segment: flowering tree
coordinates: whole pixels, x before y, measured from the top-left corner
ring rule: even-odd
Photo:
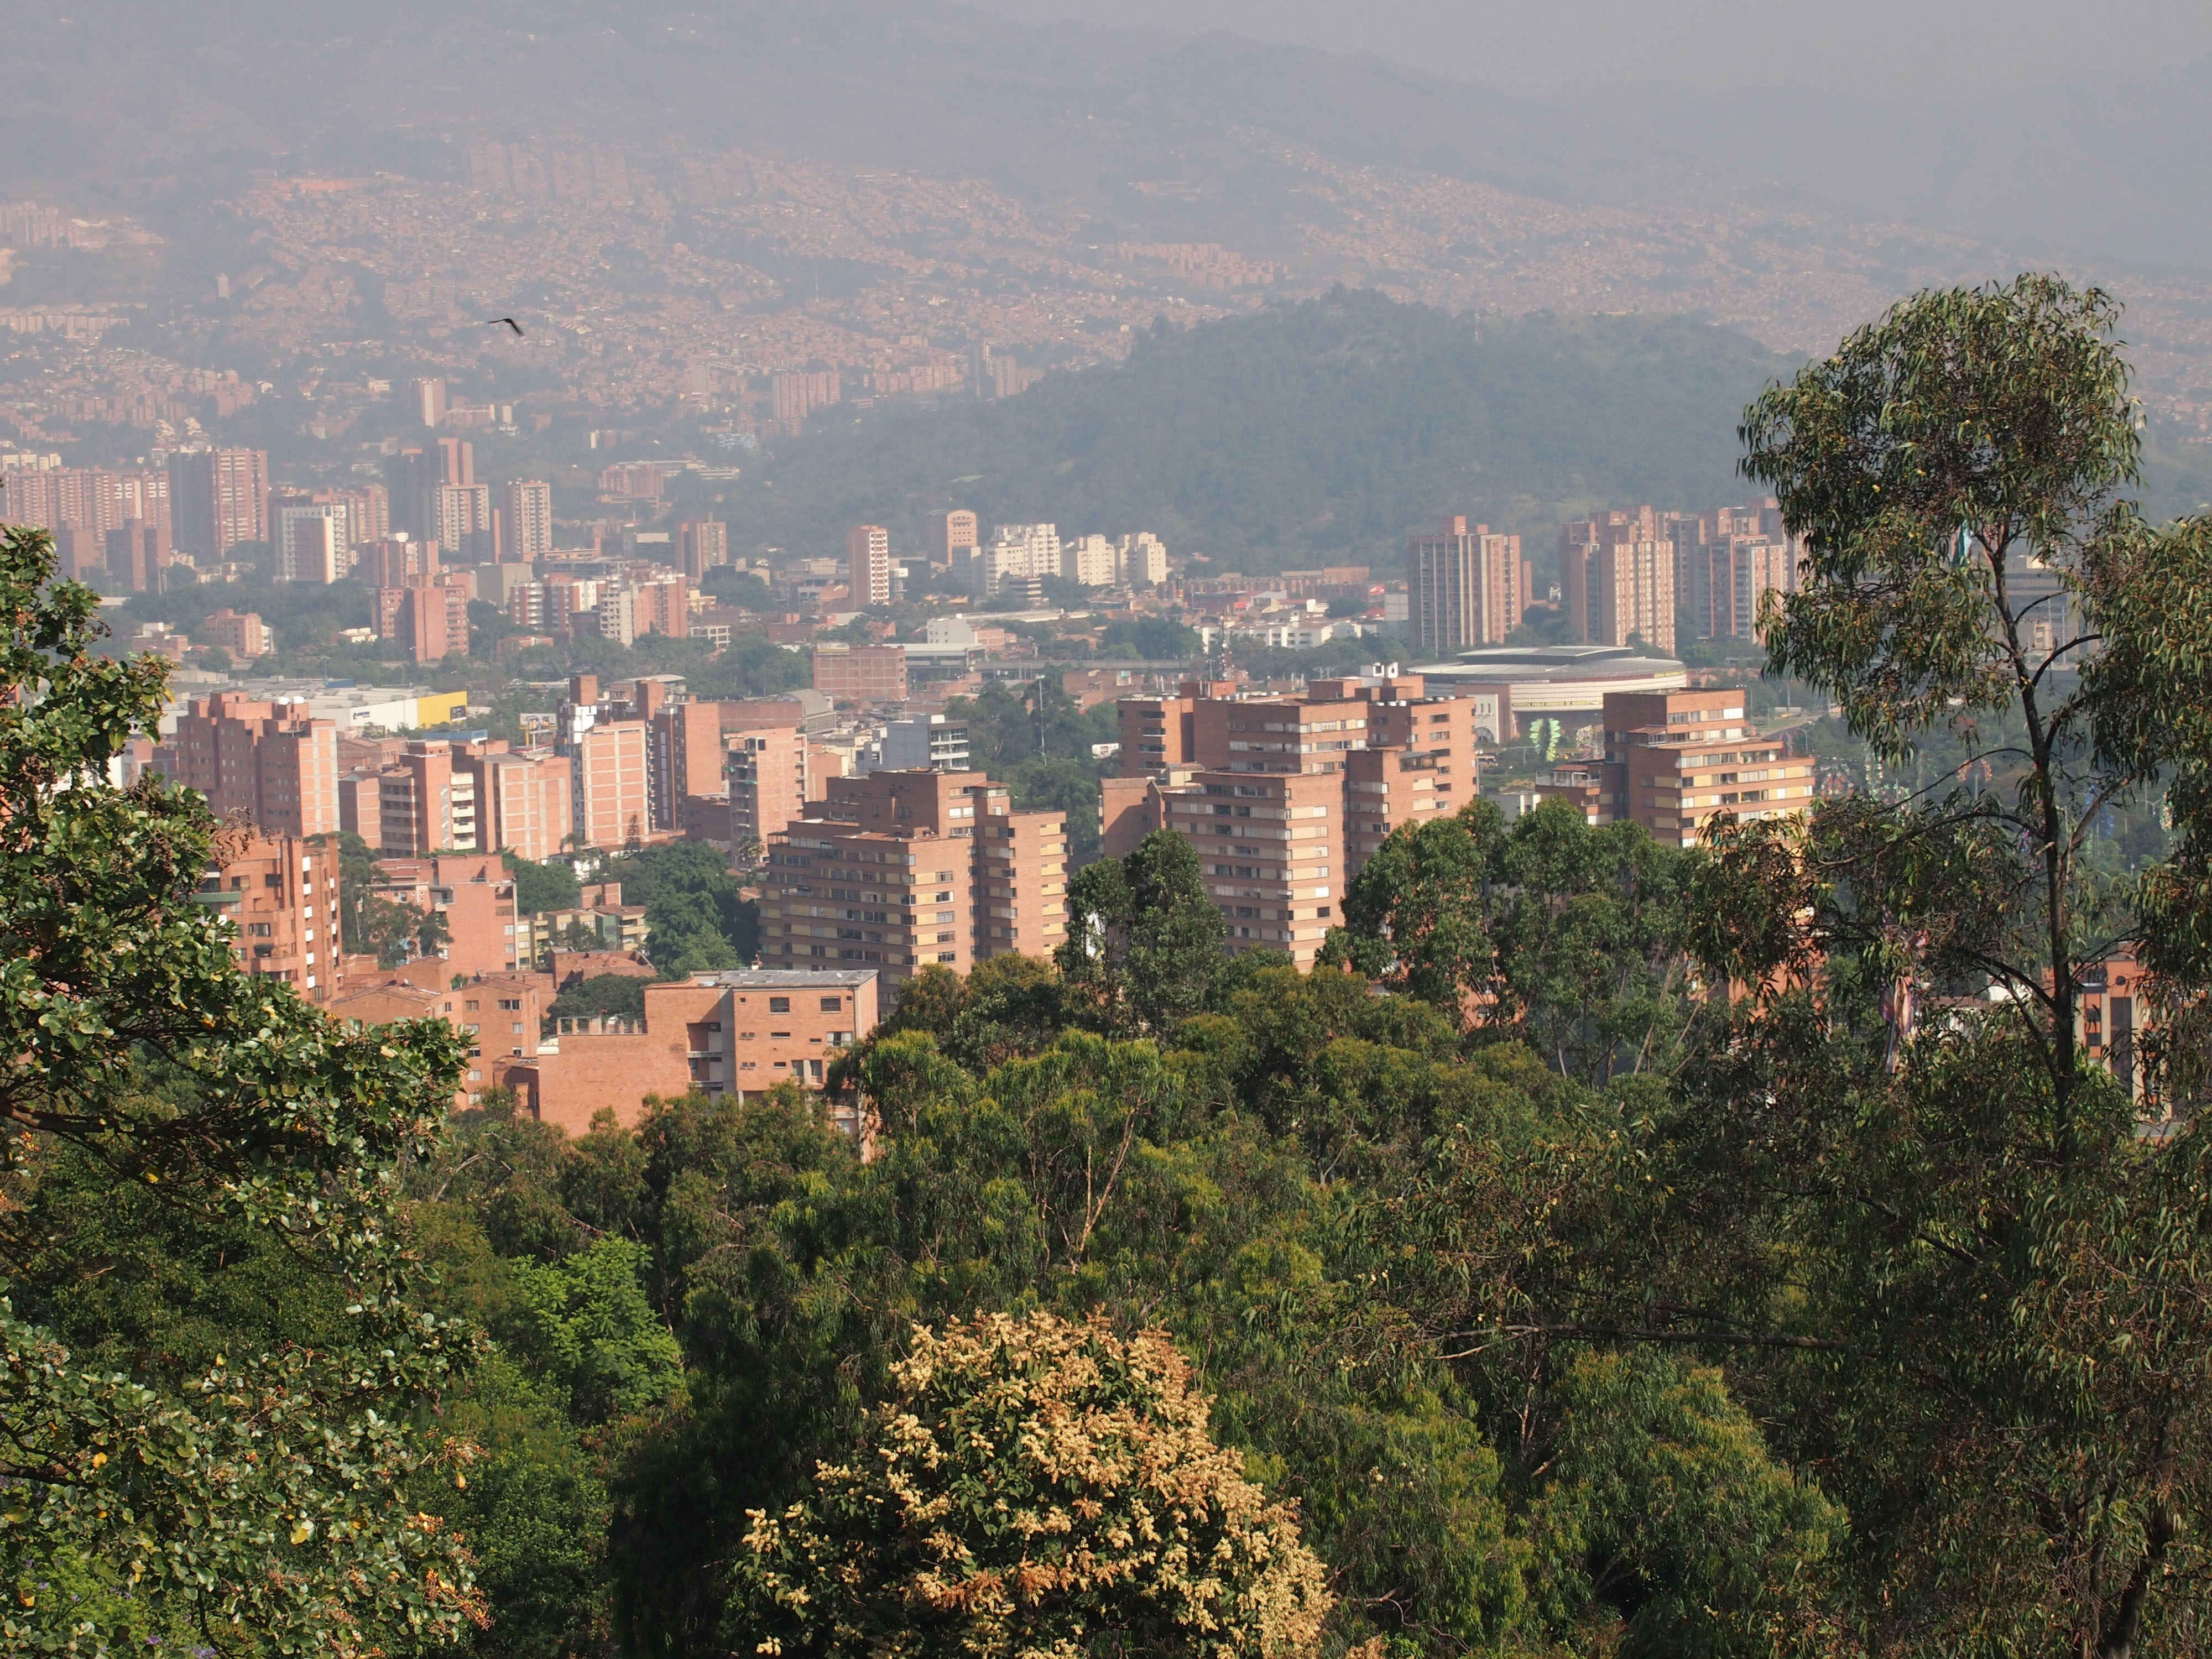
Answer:
[[[1079,1325],[1039,1312],[916,1330],[912,1354],[895,1368],[895,1395],[869,1415],[848,1460],[818,1466],[811,1494],[775,1516],[755,1510],[727,1635],[739,1650],[774,1655],[867,1653],[890,1659],[958,1655],[969,1659],[1128,1651],[1215,1659],[1314,1653],[1332,1602],[1322,1564],[1300,1541],[1293,1512],[1243,1475],[1239,1456],[1212,1443],[1206,1399],[1191,1389],[1188,1365],[1160,1331],[1121,1340],[1099,1319]]]

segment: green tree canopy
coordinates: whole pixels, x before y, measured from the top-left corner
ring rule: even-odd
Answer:
[[[1200,858],[1187,839],[1165,830],[1150,834],[1125,859],[1100,860],[1078,872],[1068,888],[1068,939],[1055,956],[1074,997],[1108,1030],[1166,1032],[1206,1006],[1221,974],[1224,926],[1218,908],[1206,894]]]
[[[510,848],[501,851],[501,861],[515,884],[517,908],[520,914],[533,915],[575,908],[580,902],[580,884],[570,866],[561,863],[541,863],[525,858]]]
[[[1690,1020],[1687,885],[1702,855],[1662,844],[1630,822],[1593,830],[1568,802],[1547,801],[1508,829],[1492,805],[1478,799],[1453,817],[1403,827],[1390,835],[1346,890],[1343,925],[1330,931],[1321,960],[1349,967],[1440,1009],[1468,1031],[1521,1038],[1565,1072],[1602,1083],[1616,1073],[1668,1067],[1678,1061]]]
[[[2191,1642],[2207,1610],[2191,1519],[2205,1512],[2212,1322],[2191,1285],[2212,1268],[2212,1206],[2191,1072],[2086,1048],[2077,1018],[2083,981],[2121,939],[2185,972],[2200,891],[2190,871],[2150,870],[2144,906],[2080,858],[2081,814],[2163,764],[2199,767],[2203,751],[2135,744],[2155,702],[2191,690],[2118,656],[2135,639],[2165,640],[2166,662],[2191,660],[2148,611],[2197,569],[2194,526],[2152,532],[2113,498],[2133,466],[2132,423],[2107,301],[2033,276],[2000,288],[1918,295],[1762,398],[1747,416],[1747,470],[1774,484],[1789,527],[1808,538],[1804,586],[1769,612],[1771,664],[1827,690],[1863,737],[1893,755],[1931,729],[1972,720],[2025,735],[2002,757],[2006,787],[1977,793],[1946,784],[1916,800],[1823,802],[1805,819],[1717,823],[1680,887],[1679,934],[1713,994],[1672,1075],[1626,1077],[1513,1139],[1449,1130],[1407,1187],[1376,1212],[1393,1247],[1392,1296],[1410,1317],[1467,1356],[1469,1389],[1493,1412],[1528,1398],[1528,1377],[1626,1344],[1654,1345],[1717,1364],[1776,1452],[1851,1519],[1840,1534],[1777,1486],[1753,1508],[1840,1546],[1783,1550],[1832,1576],[1833,1609],[1854,1642],[1899,1651],[2060,1651],[2118,1656]],[[1442,863],[1400,959],[1481,962],[1448,927],[1467,865]],[[1644,1455],[1624,1427],[1602,1455],[1620,1480]],[[2203,731],[2176,701],[2166,729],[2184,740]],[[2188,1114],[2168,1132],[2142,1133],[2165,1103]],[[2036,606],[2071,618],[2054,633],[2032,631]],[[2179,1006],[2202,999],[2202,977],[2169,985]]]
[[[0,1392],[0,1470],[12,1497],[0,1520],[0,1568],[9,1586],[0,1634],[12,1651],[88,1650],[202,1639],[344,1654],[453,1637],[483,1613],[464,1547],[427,1505],[452,1492],[471,1451],[424,1429],[470,1334],[416,1306],[417,1271],[396,1238],[393,1176],[402,1159],[422,1153],[461,1073],[459,1041],[442,1022],[363,1031],[335,1026],[285,983],[240,972],[218,902],[197,898],[204,868],[226,845],[201,798],[150,775],[126,792],[106,783],[107,760],[159,717],[166,667],[149,655],[118,662],[93,655],[97,600],[88,588],[54,580],[54,550],[46,533],[11,528],[0,543],[0,1013],[8,1060],[0,1099],[10,1130],[0,1169],[0,1328],[9,1379]]]

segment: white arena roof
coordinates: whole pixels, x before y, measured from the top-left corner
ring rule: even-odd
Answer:
[[[1510,706],[1516,723],[1531,717],[1598,713],[1607,693],[1666,691],[1686,686],[1685,665],[1676,659],[1644,655],[1629,647],[1594,644],[1530,647],[1496,646],[1462,651],[1450,660],[1413,667],[1431,687],[1482,684],[1510,686]]]

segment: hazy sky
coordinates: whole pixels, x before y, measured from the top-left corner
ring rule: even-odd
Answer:
[[[985,9],[1031,20],[1070,17],[1185,32],[1223,28],[1255,38],[1370,53],[1527,94],[1553,94],[1576,82],[1656,79],[1719,87],[1757,82],[1797,82],[1874,94],[1965,95],[2027,87],[2075,69],[2165,68],[2212,52],[2212,4],[2204,0],[973,0]]]

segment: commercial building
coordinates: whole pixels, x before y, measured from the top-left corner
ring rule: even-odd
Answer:
[[[325,1004],[341,989],[338,854],[336,843],[285,835],[255,836],[221,864],[210,865],[195,896],[205,909],[230,924],[232,954],[242,972],[286,981],[309,1000]]]
[[[331,721],[340,735],[360,737],[376,728],[386,732],[425,729],[450,722],[465,709],[468,694],[463,690],[434,693],[421,688],[383,688],[329,684],[322,679],[291,679],[271,677],[250,680],[228,696],[272,704],[293,705],[316,719]]]
[[[854,527],[848,533],[848,583],[852,605],[862,609],[879,607],[890,604],[891,582],[889,531],[881,526],[864,525]]]
[[[1490,533],[1486,525],[1469,526],[1465,516],[1445,517],[1437,533],[1409,537],[1407,546],[1410,637],[1416,653],[1436,655],[1502,641],[1520,622],[1528,601],[1519,537]]]
[[[859,963],[879,969],[892,993],[924,964],[939,963],[963,972],[978,960],[1009,952],[1048,956],[1066,939],[1066,827],[1061,811],[1012,811],[1007,789],[976,772],[910,771],[826,779],[823,799],[808,803],[803,816],[770,838],[761,901],[763,965],[793,969]]]
[[[270,476],[266,451],[225,448],[176,454],[169,461],[168,498],[173,541],[178,550],[195,558],[221,559],[241,542],[265,542],[270,538],[268,509]]]
[[[1414,669],[1433,692],[1478,702],[1478,723],[1489,722],[1496,742],[1510,742],[1540,720],[1557,720],[1568,732],[1597,725],[1605,698],[1615,693],[1666,691],[1686,685],[1686,671],[1679,660],[1642,654],[1633,647],[1571,645],[1552,647],[1496,647],[1461,652],[1452,659],[1418,665]]]
[[[225,691],[194,700],[178,715],[175,732],[155,748],[153,765],[173,781],[200,791],[219,818],[241,814],[265,833],[302,837],[332,833],[339,830],[336,723],[318,716],[306,702],[260,701],[244,692]]]
[[[900,644],[854,645],[844,643],[816,644],[812,653],[812,688],[838,702],[866,706],[904,701],[909,693],[906,648]]]

